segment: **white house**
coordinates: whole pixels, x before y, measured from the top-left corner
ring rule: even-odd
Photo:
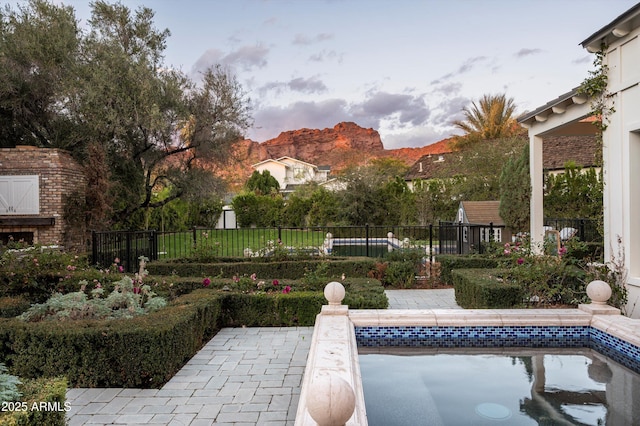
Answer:
[[[637,4],[583,41],[581,45],[593,54],[606,45],[604,62],[608,67],[608,91],[615,110],[608,116],[609,124],[603,135],[604,220],[604,238],[605,260],[623,262],[627,272],[626,281],[628,293],[627,315],[640,319],[640,166],[640,65],[640,4]],[[543,220],[543,198],[542,177],[543,169],[542,138],[551,135],[575,135],[593,131],[593,126],[581,120],[591,114],[591,102],[575,89],[521,117],[518,121],[529,128],[532,193],[531,212],[531,235],[534,242],[541,243],[544,235]]]
[[[299,160],[285,156],[277,159],[268,159],[252,165],[254,169],[261,173],[266,170],[277,180],[280,186],[281,192],[291,192],[298,185],[310,182],[322,183],[327,182],[330,171],[329,166],[318,166]]]

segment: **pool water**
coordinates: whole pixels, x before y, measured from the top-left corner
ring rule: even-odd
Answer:
[[[408,348],[361,348],[359,359],[369,426],[433,425],[631,425],[640,418],[640,408],[634,407],[633,400],[640,396],[640,375],[590,349],[569,348],[565,349],[541,349],[519,348],[492,350],[455,350],[442,353],[432,349]]]

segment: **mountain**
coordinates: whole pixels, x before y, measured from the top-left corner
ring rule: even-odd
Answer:
[[[279,136],[261,143],[250,140],[242,140],[235,144],[234,151],[235,163],[223,170],[223,174],[232,185],[236,187],[243,184],[253,171],[251,165],[270,158],[274,159],[287,156],[320,166],[330,166],[333,173],[341,170],[350,165],[359,165],[376,158],[397,158],[410,166],[421,157],[428,154],[437,154],[451,151],[450,139],[446,139],[437,143],[418,148],[385,149],[378,132],[371,128],[363,128],[352,122],[341,122],[332,128],[318,129],[301,129],[282,132]]]

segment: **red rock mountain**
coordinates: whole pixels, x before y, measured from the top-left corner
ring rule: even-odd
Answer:
[[[390,157],[400,159],[410,166],[421,157],[428,154],[437,154],[451,151],[449,138],[434,144],[418,148],[385,149],[379,134],[376,130],[369,128],[363,128],[352,122],[342,122],[332,128],[318,129],[302,129],[282,132],[278,137],[261,143],[250,140],[239,141],[235,146],[235,152],[236,164],[224,171],[231,184],[235,186],[244,182],[252,172],[251,165],[270,158],[276,158],[287,156],[318,165],[329,165],[333,173],[350,165],[364,164],[371,159]]]

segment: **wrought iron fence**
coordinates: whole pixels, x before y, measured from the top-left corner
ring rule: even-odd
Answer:
[[[503,226],[441,222],[437,225],[419,226],[354,226],[251,228],[220,229],[198,228],[180,232],[127,231],[93,232],[93,263],[103,267],[110,266],[117,257],[128,272],[134,272],[137,268],[139,256],[145,256],[151,260],[195,257],[226,258],[251,257],[268,257],[278,254],[316,256],[331,256],[348,257],[355,256],[382,257],[388,252],[400,250],[414,250],[422,253],[429,258],[436,254],[458,254],[483,253],[490,242],[508,242],[511,238]],[[592,237],[587,222],[577,222],[578,237],[582,240]],[[549,226],[570,225],[570,223],[558,220]]]

